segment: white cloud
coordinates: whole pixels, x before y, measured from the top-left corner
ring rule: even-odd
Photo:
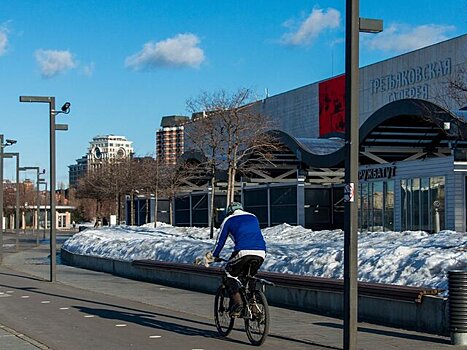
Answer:
[[[63,72],[76,67],[77,64],[74,59],[73,55],[70,51],[44,50],[40,49],[35,51],[35,56],[36,60],[39,65],[41,71],[41,75],[45,78],[51,78]]]
[[[308,45],[325,30],[339,27],[341,15],[338,10],[331,8],[325,10],[318,8],[314,8],[308,17],[298,25],[298,29],[292,32],[284,34],[281,39],[281,43],[292,45]],[[285,25],[290,27],[292,25],[289,20]]]
[[[184,34],[179,34],[174,37],[156,43],[150,42],[144,44],[143,49],[137,53],[127,58],[125,62],[126,67],[136,70],[141,70],[162,67],[183,67],[187,66],[196,68],[200,66],[205,59],[204,53],[202,49],[198,47],[200,40],[196,35],[189,33]]]
[[[406,25],[395,23],[384,29],[383,32],[376,35],[368,35],[363,37],[363,44],[371,49],[384,51],[403,52],[411,51],[423,47],[448,39],[447,33],[456,29],[454,26],[448,25],[440,25],[430,24],[413,27]]]
[[[8,44],[8,30],[5,28],[0,28],[0,56],[4,55],[6,52]]]

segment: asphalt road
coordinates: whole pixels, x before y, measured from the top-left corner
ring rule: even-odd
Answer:
[[[4,268],[0,268],[0,305],[1,323],[54,350],[113,349],[235,349],[251,348],[242,327],[233,331],[232,335],[225,339],[219,338],[211,320],[163,308],[159,308],[136,302],[66,286],[59,283],[51,283]],[[323,349],[328,348],[279,337],[270,337],[262,349]]]

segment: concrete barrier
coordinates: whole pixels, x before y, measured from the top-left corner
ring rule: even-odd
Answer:
[[[360,295],[358,302],[359,313],[358,315],[359,321],[428,333],[449,336],[448,304],[446,298],[435,296],[423,296],[422,302],[394,300],[389,298]],[[185,289],[214,294],[221,281],[221,269],[205,268],[205,274],[202,267],[196,272],[173,269],[135,266],[130,262],[74,254],[62,249],[61,256],[63,262],[69,265],[104,272],[131,279],[155,283]],[[275,287],[268,287],[266,293],[268,300],[271,305],[316,313],[333,317],[342,318],[343,310],[343,297],[342,293],[316,289],[276,285]]]

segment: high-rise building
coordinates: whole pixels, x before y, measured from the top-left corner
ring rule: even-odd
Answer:
[[[184,151],[184,124],[189,121],[189,117],[185,116],[164,116],[161,121],[161,128],[156,131],[156,158],[160,161],[166,164],[175,164],[178,158]]]
[[[68,166],[69,170],[69,185],[70,187],[74,187],[78,184],[78,180],[82,177],[87,173],[87,156],[82,156],[81,158],[77,159],[76,160],[76,164],[73,164]]]
[[[74,187],[78,184],[78,180],[85,175],[89,171],[99,167],[107,162],[114,161],[118,161],[132,157],[133,153],[132,141],[127,140],[124,136],[118,136],[109,134],[111,135],[98,136],[94,137],[92,141],[89,144],[87,154],[76,160],[76,164],[69,165],[69,184]]]
[[[128,141],[124,136],[108,135],[94,137],[89,146],[87,156],[88,170],[92,170],[106,162],[122,160],[131,157],[133,154],[132,141]]]

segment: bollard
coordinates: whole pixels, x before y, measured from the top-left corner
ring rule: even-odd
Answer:
[[[449,317],[450,323],[451,341],[453,345],[467,345],[467,271],[457,270],[448,271],[449,295]]]

